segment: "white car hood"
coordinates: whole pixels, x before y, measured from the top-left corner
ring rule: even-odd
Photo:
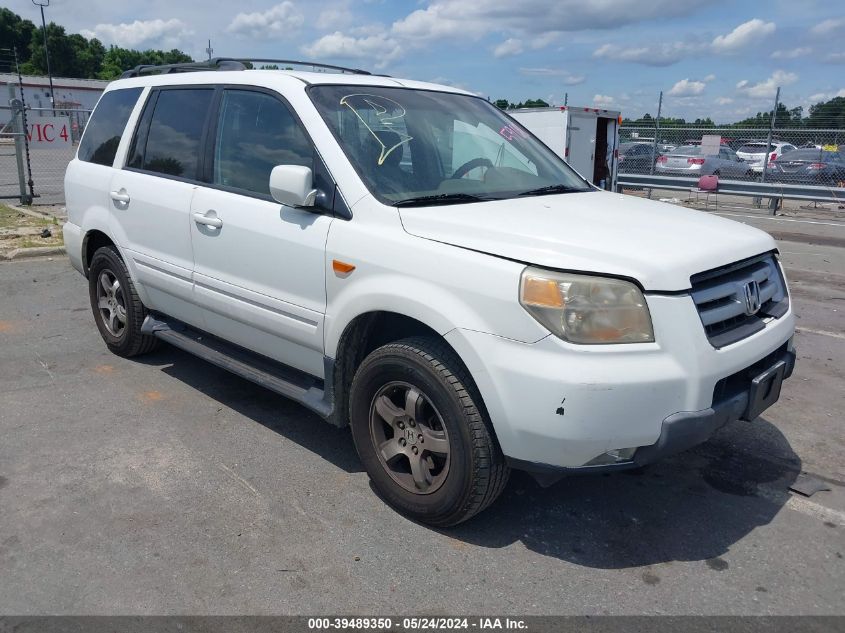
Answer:
[[[649,291],[680,291],[690,288],[690,277],[694,274],[775,249],[775,242],[767,233],[740,223],[678,206],[610,192],[593,191],[444,206],[399,208],[404,229],[412,235],[548,268],[606,274],[635,278]]]

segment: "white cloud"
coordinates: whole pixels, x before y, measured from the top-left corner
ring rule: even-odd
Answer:
[[[769,78],[761,82],[752,85],[748,80],[742,80],[736,84],[737,91],[749,97],[756,98],[766,98],[774,96],[777,87],[781,87],[795,83],[799,78],[797,74],[780,70],[776,70]]]
[[[712,82],[716,79],[716,75],[711,73],[704,77],[702,81],[706,83]]]
[[[728,54],[733,53],[753,43],[760,41],[775,30],[775,23],[754,19],[738,26],[728,34],[716,36],[713,40],[708,42],[693,34],[681,40],[625,46],[607,43],[595,50],[593,54],[596,58],[636,63],[653,66],[668,66],[693,55],[710,53],[719,54]]]
[[[817,103],[823,102],[838,97],[845,97],[845,87],[835,92],[822,92],[811,95],[807,98],[808,105],[813,105]]]
[[[325,58],[368,59],[375,60],[375,67],[381,68],[398,58],[403,53],[403,48],[397,40],[384,34],[369,35],[362,37],[353,37],[337,31],[322,37],[310,45],[302,47],[303,52],[316,59]]]
[[[158,19],[150,20],[137,20],[131,23],[109,24],[98,24],[91,30],[82,30],[81,34],[87,38],[95,37],[107,44],[112,44],[126,48],[144,48],[158,46],[165,48],[184,47],[186,38],[190,37],[193,33],[184,22],[176,18],[167,20]]]
[[[812,52],[812,49],[808,47],[795,47],[797,48],[776,50],[771,54],[771,58],[776,59],[793,59],[808,55]]]
[[[658,17],[674,17],[692,14],[706,0],[652,0],[646,4],[639,0],[606,0],[587,2],[580,0],[557,0],[553,3],[543,0],[486,0],[482,2],[468,2],[464,0],[432,0],[427,6],[413,11],[388,26],[374,25],[346,29],[332,33],[321,37],[301,50],[329,56],[337,49],[347,56],[366,57],[351,50],[355,43],[366,38],[376,38],[388,44],[392,60],[426,46],[437,40],[450,38],[461,41],[475,41],[491,35],[500,35],[502,43],[494,49],[500,57],[526,48],[541,49],[559,39],[562,33],[594,29],[608,29],[649,20]],[[243,14],[240,22],[245,32],[259,34],[264,21],[261,13]],[[329,25],[336,16],[334,12],[326,12],[321,16]],[[401,41],[401,48],[395,49],[392,45]],[[384,66],[384,57],[378,56],[379,63]],[[378,48],[370,44],[368,50]]]
[[[665,66],[673,64],[690,55],[701,51],[703,47],[700,43],[676,41],[641,46],[623,47],[612,44],[605,44],[599,47],[592,55],[596,58],[639,63],[654,66]]]
[[[672,96],[685,97],[699,95],[705,90],[706,84],[701,81],[692,81],[687,78],[677,81],[672,88],[668,91],[668,95]]]
[[[227,28],[227,32],[246,38],[255,39],[268,39],[287,35],[304,24],[304,17],[298,11],[292,2],[286,0],[263,12],[243,13],[238,13]]]
[[[828,63],[832,63],[836,64],[845,63],[845,52],[835,52],[830,54],[826,56],[824,61]]]
[[[551,3],[546,0],[486,0],[482,2],[468,2],[464,0],[436,0],[425,8],[416,10],[393,24],[394,35],[415,39],[431,40],[448,37],[478,37],[497,31],[537,34],[568,32],[591,29],[607,29],[649,20],[653,18],[688,15],[704,4],[703,0],[680,1],[676,0],[652,0],[644,4],[641,0],[607,0],[588,2],[581,0],[557,0]]]
[[[720,97],[715,100],[715,101],[717,105],[727,105],[733,103],[734,99],[727,97]]]
[[[845,18],[830,18],[832,19],[827,19],[815,25],[811,30],[812,33],[818,35],[828,35],[845,28]]]
[[[764,22],[763,20],[755,18],[738,26],[728,34],[717,36],[712,42],[712,46],[715,51],[723,53],[730,52],[734,52],[751,44],[759,42],[770,35],[775,31],[776,27],[773,22]]]
[[[348,5],[344,4],[340,5],[335,5],[327,7],[320,12],[317,19],[316,26],[320,29],[324,30],[344,28],[352,23],[353,17]]]
[[[593,95],[593,104],[597,106],[610,106],[614,104],[615,100],[613,96],[598,94]]]
[[[494,48],[493,53],[494,57],[499,58],[515,55],[517,55],[523,52],[523,46],[521,40],[514,38],[509,38]]]
[[[561,77],[564,84],[571,86],[582,84],[586,81],[586,77],[582,75],[571,74],[566,71],[558,69],[539,67],[533,68],[519,68],[520,74],[531,76]]]

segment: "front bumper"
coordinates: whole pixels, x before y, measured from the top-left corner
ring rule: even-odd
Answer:
[[[772,354],[726,380],[734,378],[736,382],[748,382],[748,386],[737,391],[732,389],[706,409],[690,412],[680,412],[670,415],[662,421],[660,435],[654,444],[638,448],[630,460],[612,464],[569,468],[509,458],[511,467],[532,473],[541,485],[550,485],[565,475],[625,470],[643,466],[668,456],[685,451],[706,441],[719,429],[728,424],[742,419],[751,420],[755,419],[751,379],[783,363],[782,380],[789,378],[794,370],[796,358],[795,350],[787,343]],[[778,392],[771,403],[777,400]]]
[[[607,469],[593,464],[610,451],[637,449],[627,467],[653,460],[703,441],[717,428],[741,416],[748,404],[740,394],[748,388],[747,380],[737,378],[773,359],[772,355],[790,351],[795,320],[792,311],[767,323],[764,329],[730,345],[715,350],[707,339],[691,297],[685,296],[647,295],[657,342],[645,344],[586,346],[571,345],[551,335],[532,345],[469,330],[455,329],[445,337],[464,361],[477,384],[503,452],[513,466],[527,470],[551,470],[559,472]]]

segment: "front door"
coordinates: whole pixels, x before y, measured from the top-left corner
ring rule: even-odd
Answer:
[[[208,185],[198,187],[192,199],[190,223],[194,255],[194,299],[202,308],[205,327],[210,333],[317,376],[323,376],[323,324],[326,306],[325,271],[325,244],[332,217],[279,204],[270,198],[269,177],[273,166],[292,163],[313,168],[317,154],[299,122],[279,97],[266,91],[243,88],[224,89],[215,123],[210,127],[213,135],[213,159],[205,175]]]

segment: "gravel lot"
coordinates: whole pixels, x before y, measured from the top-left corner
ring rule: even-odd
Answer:
[[[748,217],[744,220],[792,236],[781,244],[799,316],[799,363],[778,404],[753,423],[736,423],[696,449],[633,473],[569,479],[545,490],[517,472],[496,506],[455,530],[437,531],[407,521],[378,500],[359,466],[348,431],[334,429],[297,405],[170,347],[131,362],[108,354],[98,335],[88,307],[86,283],[63,259],[0,263],[0,614],[435,614],[500,613],[543,614],[845,614],[845,431],[845,226]],[[809,473],[832,488],[807,499],[787,492],[801,472]]]

